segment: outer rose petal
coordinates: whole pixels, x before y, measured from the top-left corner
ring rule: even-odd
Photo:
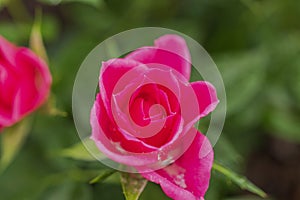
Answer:
[[[155,47],[144,47],[136,50],[126,56],[126,59],[132,59],[140,62],[145,64],[152,63],[156,63],[165,65],[171,67],[175,69],[179,72],[189,81],[191,70],[191,57],[187,46],[184,39],[179,36],[175,35],[165,35],[155,40]]]
[[[36,56],[33,52],[26,48],[19,48],[18,52],[16,55],[16,64],[20,67],[20,71],[25,79],[23,80],[21,93],[21,97],[22,101],[20,107],[20,112],[23,114],[35,109],[41,105],[48,97],[52,80],[49,70],[45,62]]]
[[[15,60],[14,58],[15,52],[17,49],[17,47],[13,45],[13,44],[9,42],[0,35],[0,62],[6,61],[4,62],[11,64],[9,65],[13,65],[15,64]]]
[[[214,110],[219,102],[216,91],[214,87],[211,83],[204,81],[199,81],[195,82],[192,82],[191,85],[193,88],[198,99],[199,110],[200,112],[200,117],[203,117],[207,115]]]
[[[199,132],[198,133],[189,149],[178,159],[172,164],[167,167],[153,172],[147,173],[142,173],[142,176],[151,181],[160,184],[165,194],[175,200],[180,200],[184,199],[193,200],[202,200],[209,186],[210,174],[213,162],[213,150],[207,138]]]
[[[99,81],[99,85],[101,96],[103,100],[105,108],[108,110],[108,115],[111,116],[111,112],[110,105],[112,93],[114,88],[119,80],[125,73],[138,66],[142,64],[138,62],[133,60],[127,59],[112,59],[102,63],[102,67],[100,72]]]

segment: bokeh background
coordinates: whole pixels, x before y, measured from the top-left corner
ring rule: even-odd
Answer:
[[[146,26],[157,26],[173,29],[189,35],[203,45],[217,65],[223,77],[227,94],[228,105],[226,123],[222,135],[215,148],[216,160],[231,169],[246,176],[269,195],[269,199],[287,200],[300,200],[300,194],[300,21],[300,0],[295,0],[143,0],[0,0],[0,34],[18,45],[28,46],[36,6],[41,7],[43,12],[42,33],[49,59],[53,80],[52,95],[56,100],[56,106],[69,114],[65,117],[59,116],[47,116],[41,112],[35,114],[33,126],[20,151],[12,163],[0,176],[0,199],[7,200],[33,199],[58,200],[96,200],[124,199],[117,173],[100,183],[91,185],[87,182],[105,167],[98,162],[79,161],[61,155],[62,150],[80,142],[72,117],[71,101],[73,84],[77,70],[85,57],[95,46],[108,37],[128,29]],[[257,200],[261,198],[242,190],[225,177],[213,171],[210,187],[205,200]],[[149,183],[139,199],[168,199],[157,185]]]

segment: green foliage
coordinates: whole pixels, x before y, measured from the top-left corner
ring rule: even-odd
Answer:
[[[32,28],[30,38],[29,47],[39,56],[47,63],[49,62],[45,47],[43,41],[41,30],[42,18],[42,13],[41,8],[37,8],[36,11],[35,21]]]
[[[8,0],[0,0],[0,12],[1,10],[6,4]]]
[[[138,200],[145,187],[147,183],[147,180],[142,177],[142,176],[138,174],[125,173],[121,172],[123,173],[120,173],[122,189],[126,200]]]
[[[245,196],[241,196],[232,198],[227,198],[224,200],[264,200],[262,199],[266,200],[266,198],[260,198],[256,196],[244,195]],[[272,200],[270,199],[268,198],[268,200]]]
[[[24,142],[25,141],[27,136],[30,131],[31,123],[31,119],[27,118],[12,127],[6,128],[3,133],[3,135],[1,139],[1,144],[0,175],[4,171],[13,160],[22,147]]]
[[[116,172],[116,170],[107,170],[105,171],[104,171],[101,173],[96,177],[89,181],[91,182],[88,183],[93,184],[98,183],[103,181],[110,176]]]
[[[99,150],[97,148],[94,144],[94,142],[90,139],[88,138],[72,146],[61,151],[61,155],[67,157],[77,160],[90,161],[96,161],[96,160],[93,156],[87,149],[84,145],[92,146],[93,147],[91,151],[95,153],[95,154],[99,154]]]
[[[39,0],[40,2],[45,3],[52,5],[57,5],[62,3],[66,3],[79,2],[85,4],[86,4],[97,7],[101,4],[102,0]]]
[[[240,111],[248,105],[256,96],[260,91],[260,87],[265,84],[264,79],[266,69],[266,65],[268,57],[264,55],[266,52],[259,50],[254,51],[225,55],[222,58],[218,59],[218,65],[221,69],[221,73],[225,82],[227,88],[226,93],[228,99],[227,110],[228,110],[227,114],[230,115]]]
[[[268,125],[267,125],[270,130],[271,130],[273,134],[278,135],[278,136],[288,140],[300,142],[300,136],[299,132],[300,128],[300,117],[295,115],[294,113],[274,110],[270,112],[270,120]]]
[[[213,169],[221,173],[236,184],[241,188],[245,190],[247,190],[264,198],[268,197],[267,196],[267,194],[247,179],[246,177],[239,175],[232,171],[215,162],[213,165]]]

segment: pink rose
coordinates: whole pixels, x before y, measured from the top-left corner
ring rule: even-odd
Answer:
[[[99,149],[111,159],[119,163],[134,167],[147,179],[160,185],[166,194],[173,199],[203,199],[209,184],[210,174],[213,161],[213,150],[208,140],[204,135],[194,128],[194,124],[201,118],[213,111],[218,103],[215,88],[208,82],[200,81],[188,83],[191,74],[190,54],[184,39],[176,35],[165,35],[156,40],[154,47],[143,47],[132,52],[124,58],[113,59],[102,63],[99,81],[100,92],[97,96],[91,114],[92,138]]]
[[[30,50],[24,47],[17,47],[9,42],[0,35],[0,129],[4,127],[9,127],[22,119],[23,117],[37,109],[47,98],[49,94],[51,82],[51,76],[48,68],[45,62],[42,60]]]

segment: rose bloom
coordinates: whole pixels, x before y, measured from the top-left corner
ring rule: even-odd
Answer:
[[[51,75],[45,62],[36,55],[29,49],[24,47],[17,47],[8,41],[0,35],[0,130],[5,127],[8,127],[16,123],[43,104],[47,98],[49,94],[51,82]]]
[[[208,188],[213,160],[213,150],[207,138],[193,126],[201,118],[213,111],[218,103],[215,89],[210,83],[203,81],[188,83],[191,72],[190,54],[184,39],[176,35],[165,35],[155,40],[155,46],[140,48],[130,53],[124,58],[116,58],[102,63],[99,80],[100,93],[96,97],[91,113],[92,138],[99,149],[111,159],[119,163],[136,168],[142,176],[150,181],[160,184],[165,194],[174,199],[203,199]]]

